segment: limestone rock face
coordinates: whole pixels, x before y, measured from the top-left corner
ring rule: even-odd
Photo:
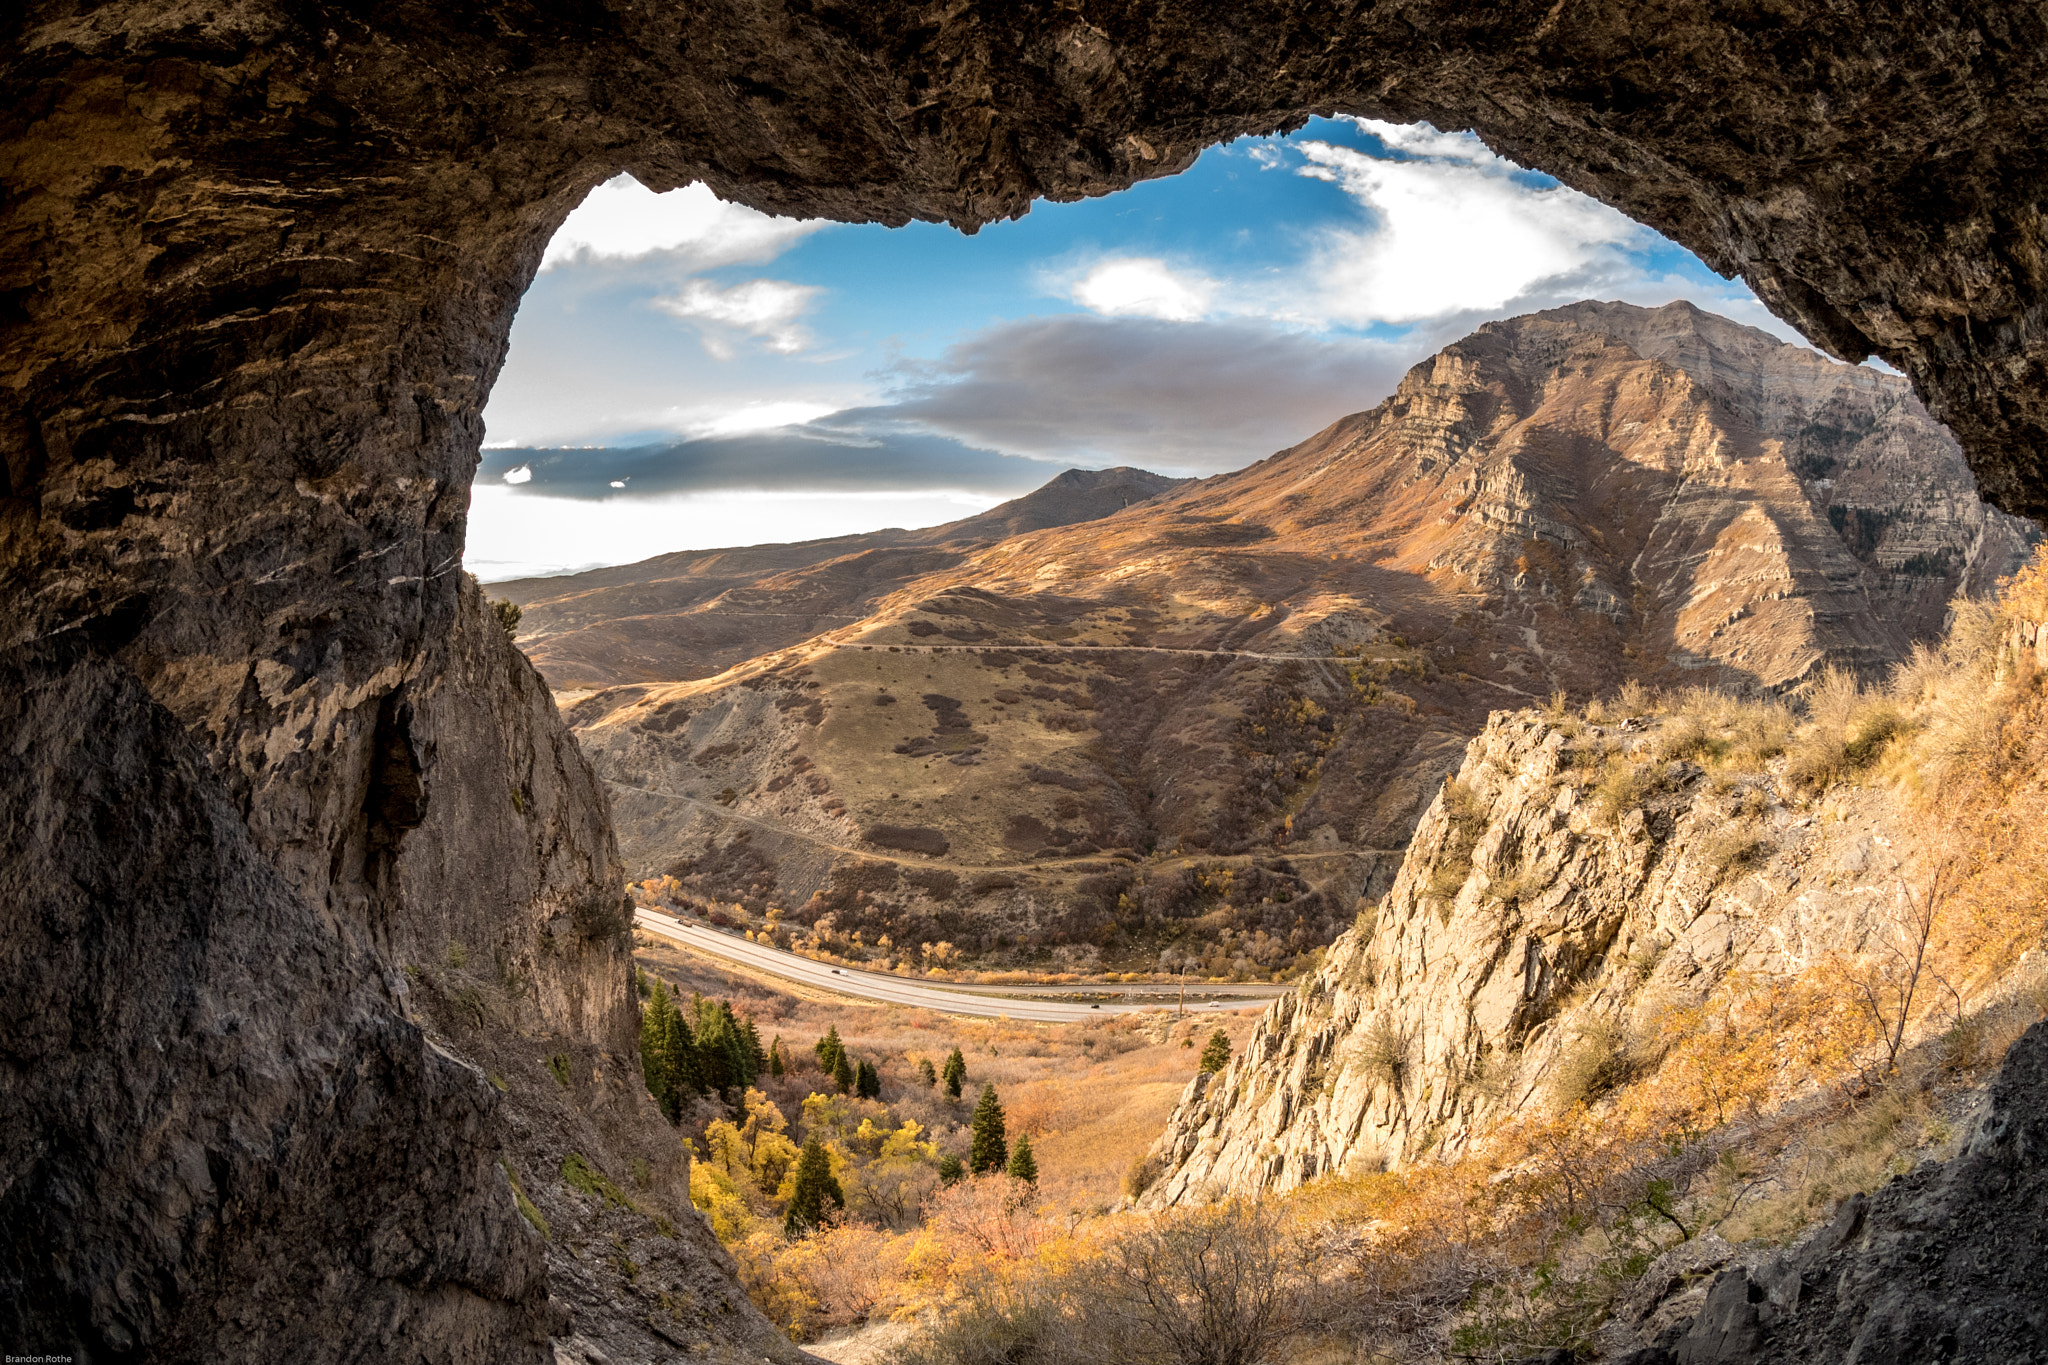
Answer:
[[[1850,821],[1822,824],[1780,805],[1766,779],[1716,793],[1696,765],[1653,763],[1650,800],[1606,820],[1562,774],[1585,744],[1644,745],[1647,737],[1634,725],[1572,739],[1533,713],[1500,713],[1468,747],[1456,780],[1470,807],[1448,809],[1442,793],[1421,822],[1391,893],[1333,946],[1320,971],[1269,1010],[1240,1054],[1221,1074],[1192,1083],[1155,1150],[1166,1172],[1141,1200],[1147,1208],[1257,1190],[1288,1190],[1324,1172],[1385,1170],[1426,1156],[1453,1156],[1505,1116],[1572,1102],[1573,1061],[1590,1043],[1653,1022],[1659,1010],[1699,1000],[1731,969],[1779,975],[1843,946],[1853,949],[1877,928],[1871,908],[1896,863],[1874,799]],[[1713,832],[1744,829],[1760,846],[1737,876],[1717,864]]]
[[[139,1353],[164,1361],[540,1361],[551,1318],[540,1236],[519,1217],[495,1158],[498,1096],[479,1071],[429,1041],[404,1012],[402,979],[298,893],[263,855],[204,755],[126,670],[81,656],[76,641],[8,650],[0,677],[0,945],[8,988],[0,994],[0,1153],[7,1175],[0,1187],[0,1312],[14,1341],[92,1361]]]

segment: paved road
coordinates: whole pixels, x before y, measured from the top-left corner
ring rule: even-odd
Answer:
[[[987,994],[961,987],[942,987],[883,974],[833,967],[704,926],[682,922],[658,912],[638,908],[634,914],[637,927],[687,947],[807,985],[863,999],[915,1006],[955,1015],[1043,1022],[1070,1022],[1166,1007],[1165,999],[1149,1004],[1106,1003],[1098,1006]],[[1260,987],[1261,994],[1248,998],[1188,1001],[1188,1013],[1228,1011],[1265,1005],[1271,997]]]

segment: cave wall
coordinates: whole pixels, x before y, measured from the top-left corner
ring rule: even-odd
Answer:
[[[1415,3],[923,4],[729,0],[684,8],[592,0],[556,4],[29,1],[0,20],[0,651],[26,651],[44,691],[121,699],[93,716],[150,717],[126,751],[11,719],[21,783],[65,767],[130,780],[142,809],[203,800],[239,818],[246,874],[219,881],[214,915],[281,953],[321,937],[310,984],[246,973],[234,1011],[190,1014],[194,1036],[235,1038],[270,1089],[237,1091],[198,1050],[164,1073],[212,1106],[176,1114],[192,1142],[321,1089],[325,1072],[219,1022],[292,1008],[393,1059],[414,1047],[394,969],[462,945],[491,955],[526,1027],[619,1054],[632,1038],[618,867],[601,794],[524,662],[497,636],[459,571],[469,481],[514,308],[553,229],[590,186],[623,169],[660,190],[694,180],[767,211],[975,225],[1184,168],[1205,145],[1336,111],[1475,128],[1501,151],[1616,205],[1747,280],[1770,305],[1836,356],[1891,360],[1961,438],[1988,494],[2015,513],[2048,512],[2041,218],[2044,22],[2038,10],[1990,5]],[[61,947],[95,981],[160,972],[166,1001],[205,998],[212,921],[182,917],[209,879],[180,873],[155,915],[170,936],[144,953],[118,947],[119,898],[70,899],[62,935],[19,872],[0,928],[22,935],[0,995],[31,985]],[[60,1188],[61,1077],[97,1075],[130,1040],[116,1028],[11,1057],[5,1100],[22,1145],[11,1191]],[[532,1347],[534,1290],[510,1250],[484,1268],[335,1273],[427,1315],[460,1282],[483,1304],[463,1339],[511,1359]],[[84,1218],[35,1233],[18,1201],[0,1231],[22,1248],[70,1243],[79,1286],[126,1283],[113,1222]],[[156,868],[148,820],[83,826],[21,867]],[[503,1222],[477,1204],[492,1118],[451,1099],[480,1137],[440,1149],[448,1213],[474,1232]],[[374,1110],[441,1114],[451,1083],[425,1052],[399,1067]],[[197,1265],[212,1223],[169,1222],[161,1265]],[[65,1321],[111,1341],[118,1313],[79,1288]],[[279,1166],[272,1193],[318,1193],[319,1161]],[[263,1255],[287,1260],[320,1231],[282,1223]],[[305,1120],[306,1142],[346,1143],[347,1115]],[[24,1270],[7,1281],[15,1315],[50,1289]],[[208,1319],[189,1305],[136,1320],[153,1333]],[[126,1198],[119,1174],[78,1197]]]

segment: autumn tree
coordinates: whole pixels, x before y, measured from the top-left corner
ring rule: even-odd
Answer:
[[[806,1139],[799,1156],[791,1195],[784,1222],[784,1236],[794,1239],[816,1229],[823,1220],[827,1201],[842,1208],[846,1205],[843,1190],[831,1170],[830,1156],[818,1136],[814,1132]]]
[[[972,1115],[969,1169],[977,1175],[1004,1171],[1009,1159],[1004,1113],[993,1084],[985,1084]]]

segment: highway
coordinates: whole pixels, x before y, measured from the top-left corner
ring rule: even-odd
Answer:
[[[653,910],[635,909],[635,923],[639,929],[692,949],[802,984],[866,1000],[924,1008],[955,1015],[1040,1022],[1071,1022],[1174,1007],[1176,997],[1161,995],[1144,1004],[1110,1002],[1096,1005],[985,993],[1005,988],[931,984],[884,974],[830,966],[706,926],[684,922]],[[1246,995],[1234,998],[1189,1000],[1188,1013],[1227,1011],[1262,1006],[1287,987],[1250,987]],[[1220,989],[1205,984],[1198,989],[1205,993]]]

